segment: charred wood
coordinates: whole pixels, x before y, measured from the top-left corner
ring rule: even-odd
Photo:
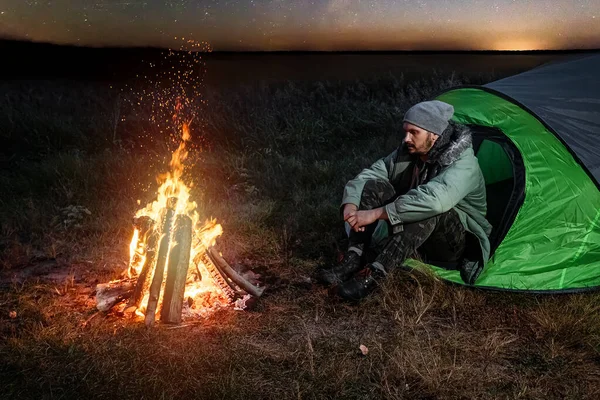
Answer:
[[[134,285],[131,281],[120,281],[104,284],[98,284],[96,287],[96,306],[99,311],[105,312],[109,310],[118,303],[128,298],[132,294]]]
[[[158,234],[155,228],[155,223],[150,217],[142,217],[146,219],[143,226],[147,228],[145,232],[140,229],[140,240],[146,244],[145,253],[145,260],[137,280],[135,289],[133,295],[129,301],[129,305],[139,308],[143,299],[144,294],[148,288],[150,281],[151,272],[153,271],[157,253],[158,239]]]
[[[147,216],[142,216],[133,219],[133,226],[138,232],[138,239],[137,246],[134,253],[132,260],[130,260],[128,275],[130,277],[135,275],[134,265],[139,264],[141,258],[143,258],[146,252],[147,248],[146,243],[148,235],[153,231],[155,223],[153,219]]]
[[[207,252],[210,258],[214,263],[216,265],[218,265],[220,270],[230,279],[238,286],[249,294],[255,297],[260,297],[265,289],[261,288],[255,286],[240,275],[229,265],[214,247],[210,247]]]
[[[236,294],[240,295],[244,295],[247,293],[244,291],[233,282],[225,273],[218,263],[216,263],[214,259],[211,257],[209,252],[206,253],[206,254],[212,263],[223,279]]]
[[[221,274],[215,265],[209,257],[206,251],[202,251],[204,252],[199,253],[194,262],[202,262],[205,266],[212,279],[216,283],[232,303],[235,298],[236,293]]]

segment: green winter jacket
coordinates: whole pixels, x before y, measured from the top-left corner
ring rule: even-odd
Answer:
[[[489,237],[492,228],[485,217],[487,210],[485,181],[473,149],[470,131],[462,124],[439,158],[438,173],[415,188],[410,188],[413,170],[419,156],[412,155],[402,146],[386,157],[378,160],[370,167],[365,169],[346,184],[341,205],[349,203],[359,206],[365,182],[372,179],[383,179],[389,181],[400,195],[391,203],[385,207],[392,227],[405,223],[415,222],[455,209],[466,231],[476,236],[480,244],[481,252],[479,256],[482,266],[488,261],[490,253]]]

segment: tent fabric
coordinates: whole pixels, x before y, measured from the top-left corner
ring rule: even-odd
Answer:
[[[502,147],[496,142],[489,140],[483,140],[477,152],[480,167],[482,171],[486,184],[488,185],[509,179],[513,177],[512,165],[507,155]]]
[[[498,128],[515,144],[522,156],[525,168],[525,198],[511,227],[477,280],[475,286],[500,289],[545,291],[578,290],[600,286],[600,192],[593,180],[574,157],[570,150],[535,116],[516,103],[483,88],[460,88],[448,91],[436,98],[454,105],[455,111],[454,120],[463,123]],[[458,271],[431,266],[434,272],[441,277],[457,283],[463,284]]]
[[[520,74],[490,83],[483,86],[504,94],[529,109],[554,131],[595,179],[596,184],[600,186],[600,55],[596,54],[576,58],[572,60],[545,65]]]

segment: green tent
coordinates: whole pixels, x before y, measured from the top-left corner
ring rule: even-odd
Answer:
[[[454,105],[456,121],[470,125],[474,133],[474,148],[486,180],[488,204],[488,219],[494,228],[491,236],[492,256],[473,286],[497,289],[535,291],[578,291],[600,287],[600,72],[600,54],[580,56],[565,62],[548,64],[523,73],[482,86],[453,88],[435,98]],[[463,284],[458,271],[431,266],[437,275],[452,282]]]

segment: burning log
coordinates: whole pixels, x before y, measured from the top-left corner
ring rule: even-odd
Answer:
[[[167,323],[180,323],[186,282],[190,260],[192,236],[192,220],[188,216],[180,214],[176,219],[173,239],[175,243],[170,252],[168,269],[161,312],[161,321]]]
[[[145,315],[145,324],[148,326],[152,326],[155,321],[155,315],[162,285],[165,267],[169,251],[171,231],[175,214],[175,207],[177,202],[177,198],[170,198],[168,202],[167,206],[164,210],[163,225],[158,252],[156,264],[150,290],[148,303]]]
[[[134,226],[140,231],[140,242],[144,244],[145,242],[145,248],[141,250],[145,253],[144,263],[138,278],[134,292],[129,302],[129,306],[132,307],[139,308],[143,299],[144,294],[148,289],[150,272],[153,268],[156,258],[158,242],[158,235],[155,229],[155,221],[146,216],[138,218],[134,222]]]
[[[239,295],[243,295],[246,293],[229,278],[224,272],[221,266],[216,262],[215,262],[214,258],[210,256],[210,252],[207,250],[205,253],[205,257],[213,268],[219,273],[219,275],[234,292]]]
[[[255,286],[240,275],[230,266],[214,247],[210,247],[207,252],[209,256],[214,263],[222,272],[226,276],[234,282],[238,286],[246,292],[251,295],[255,297],[259,297],[263,294],[264,288],[259,288]]]
[[[116,282],[112,282],[105,284],[98,284],[96,287],[96,306],[98,310],[104,312],[108,311],[119,302],[129,297],[133,290],[133,283],[129,281],[120,281]]]
[[[224,277],[213,262],[209,257],[207,251],[203,251],[197,255],[194,261],[197,263],[202,262],[206,268],[214,282],[217,284],[229,300],[231,303],[235,298],[237,289],[230,285],[230,284]]]
[[[133,219],[134,235],[135,247],[131,243],[130,246],[131,256],[128,271],[128,276],[130,277],[136,274],[135,266],[144,262],[146,252],[147,248],[146,243],[148,234],[152,232],[154,228],[154,220],[147,216],[141,216],[141,217]]]

